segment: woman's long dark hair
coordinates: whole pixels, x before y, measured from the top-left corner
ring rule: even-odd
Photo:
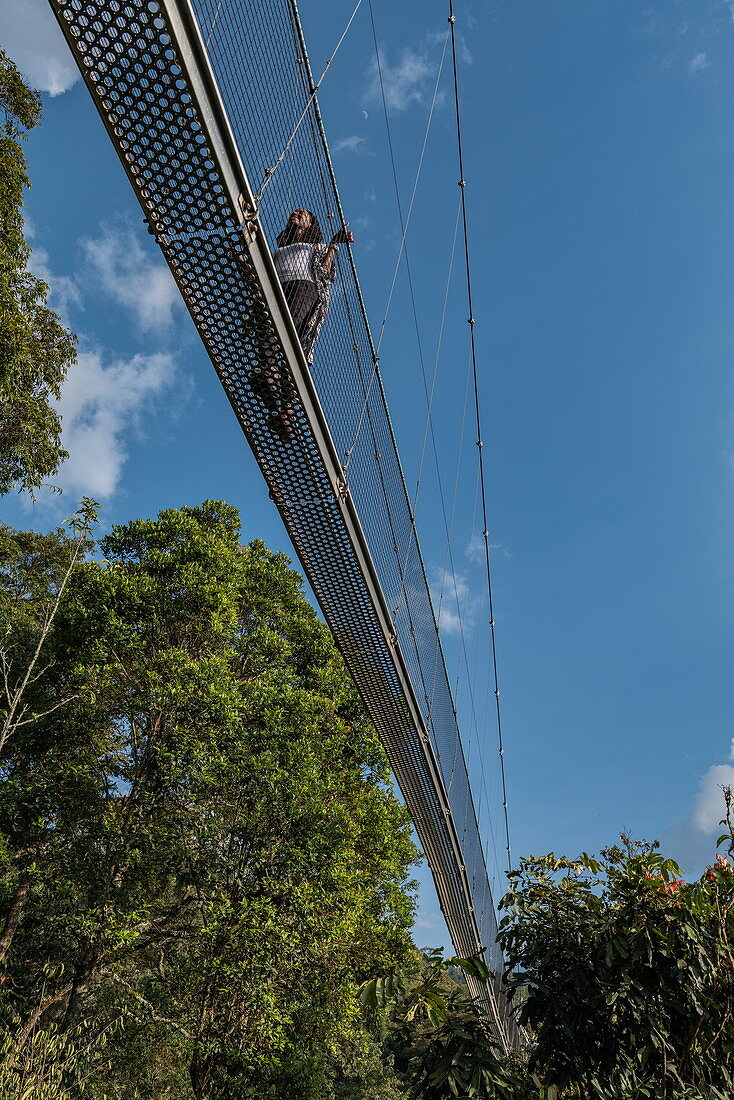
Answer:
[[[290,217],[285,227],[276,238],[276,243],[279,248],[297,242],[295,241],[313,244],[321,243],[323,239],[319,223],[315,215],[310,211],[305,211],[311,216],[311,223],[299,237],[298,232]]]

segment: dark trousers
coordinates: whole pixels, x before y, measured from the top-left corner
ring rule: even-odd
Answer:
[[[287,281],[282,284],[284,292],[298,335],[302,339],[308,322],[318,303],[318,293],[316,284],[310,281]]]
[[[295,400],[295,390],[290,377],[279,369],[277,353],[266,346],[260,346],[261,359],[259,365],[251,370],[249,378],[253,390],[271,412],[275,413],[291,407]],[[310,281],[287,281],[282,284],[285,297],[299,338],[303,341],[305,330],[311,316],[318,303],[318,293],[316,285]]]

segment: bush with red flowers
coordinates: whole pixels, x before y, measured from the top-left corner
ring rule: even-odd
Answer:
[[[720,854],[697,882],[685,882],[677,865],[661,856],[656,846],[622,838],[621,844],[604,850],[598,860],[584,854],[574,861],[549,855],[522,860],[502,904],[505,911],[500,936],[510,967],[507,978],[529,1038],[530,1070],[542,1096],[578,1096],[595,1100],[629,1100],[646,1097],[664,1100],[729,1100],[734,1094],[734,896],[732,791],[724,788],[726,831],[718,842],[728,844],[728,857]]]

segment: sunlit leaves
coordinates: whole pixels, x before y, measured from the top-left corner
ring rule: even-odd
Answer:
[[[60,421],[54,405],[67,371],[75,357],[75,340],[46,305],[48,287],[28,270],[29,248],[23,236],[23,194],[28,182],[25,160],[19,143],[27,129],[36,125],[40,118],[40,96],[25,85],[16,67],[0,49],[0,171],[0,381],[0,495],[14,487],[32,491],[55,472],[66,454],[60,444]]]

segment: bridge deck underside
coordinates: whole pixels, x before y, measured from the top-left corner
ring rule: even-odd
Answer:
[[[320,343],[312,381],[291,327],[286,331],[271,309],[273,295],[247,249],[234,249],[242,219],[199,107],[185,61],[160,6],[147,0],[50,0],[271,492],[322,610],[384,744],[433,873],[445,917],[458,954],[471,955],[483,944],[494,980],[481,991],[497,1023],[502,959],[496,943],[496,920],[457,724],[419,549],[381,385],[370,385],[369,333],[343,265],[331,336]],[[249,380],[265,361],[300,377],[300,392],[314,385],[331,435],[327,449],[301,401],[297,404],[294,440],[286,446],[268,427],[268,413]],[[328,454],[341,454],[353,440],[355,424],[361,411],[365,425],[349,465],[349,505],[355,510],[396,639],[385,634],[385,617],[365,579],[364,556],[355,551],[354,532],[345,523],[345,500],[336,492]],[[240,156],[249,172],[247,127],[256,127],[240,107],[234,130]],[[499,1011],[501,1029],[512,1038],[512,1023]],[[196,5],[205,30],[209,0]],[[348,337],[339,323],[348,314]]]

